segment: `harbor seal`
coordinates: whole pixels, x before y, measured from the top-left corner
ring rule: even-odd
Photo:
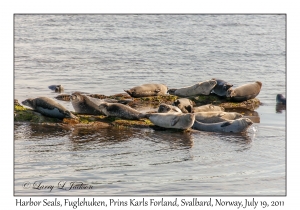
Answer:
[[[226,112],[218,111],[214,111],[212,112],[201,112],[195,113],[195,120],[199,121],[197,122],[208,123],[214,123],[223,122],[225,121],[238,119],[242,117],[243,117],[243,115],[236,112]]]
[[[192,112],[194,103],[190,100],[186,98],[182,98],[175,100],[173,103],[173,105],[177,107],[184,113],[190,113]]]
[[[240,119],[225,121],[227,122],[211,123],[202,123],[195,120],[195,121],[192,127],[194,129],[202,131],[215,132],[229,132],[238,133],[243,132],[247,130],[249,126],[250,126],[254,123],[249,119],[247,118],[240,118]]]
[[[197,112],[204,112],[219,111],[225,111],[225,109],[223,107],[217,106],[210,104],[206,104],[208,105],[204,105],[197,107],[193,107],[192,112],[196,113]]]
[[[182,113],[182,112],[178,107],[170,105],[164,103],[160,104],[160,105],[158,109],[158,113],[168,113],[175,112]]]
[[[210,80],[198,83],[194,85],[177,89],[169,89],[168,92],[169,94],[174,95],[181,97],[189,97],[201,95],[209,95],[214,87],[216,86],[217,82],[217,81],[213,79],[214,80]]]
[[[64,89],[62,85],[52,85],[48,86],[48,88],[56,92],[60,93],[64,91]]]
[[[63,106],[52,99],[47,97],[39,97],[37,98],[29,98],[22,102],[23,105],[30,107],[36,111],[46,116],[60,119],[67,118],[71,118],[75,119],[78,118],[74,115],[64,107]]]
[[[183,130],[191,128],[194,123],[195,119],[195,115],[190,113],[186,114],[182,113],[153,113],[151,114],[147,114],[148,117],[151,122],[156,125],[160,127],[166,128],[185,129]]]
[[[255,98],[260,92],[262,85],[263,84],[259,81],[256,81],[256,82],[243,85],[238,87],[234,89],[231,88],[227,90],[227,97],[231,97],[229,98],[233,101],[240,102]]]
[[[276,99],[276,103],[279,104],[286,105],[286,98],[281,94],[277,94]]]
[[[216,86],[213,88],[211,92],[216,94],[217,95],[222,97],[226,97],[227,91],[227,90],[233,86],[234,85],[227,83],[229,82],[226,82],[223,80],[213,78],[212,80],[216,80],[217,82]]]
[[[132,97],[136,98],[143,97],[157,96],[162,95],[166,95],[167,93],[168,88],[166,85],[162,84],[142,84],[144,85],[134,87],[128,90],[123,90],[126,92]]]
[[[76,112],[80,114],[100,115],[102,115],[105,113],[102,113],[98,106],[102,103],[105,102],[104,100],[100,99],[93,98],[85,95],[80,94],[79,92],[74,92],[70,97],[72,105],[75,111]]]
[[[134,109],[126,105],[125,105],[118,103],[102,103],[99,105],[99,109],[107,116],[120,117],[118,118],[133,120],[137,120],[145,117],[145,114],[141,113]]]

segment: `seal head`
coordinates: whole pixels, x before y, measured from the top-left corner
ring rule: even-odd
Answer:
[[[62,85],[52,85],[48,86],[48,88],[56,92],[60,93],[64,91],[64,89]]]
[[[286,98],[281,94],[277,94],[276,99],[276,103],[284,105],[286,105]]]
[[[193,105],[194,103],[190,100],[186,98],[182,98],[175,100],[173,103],[173,105],[178,107],[182,112],[183,113],[191,113],[193,109]]]

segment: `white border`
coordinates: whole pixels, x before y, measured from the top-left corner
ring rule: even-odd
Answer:
[[[195,1],[197,0],[171,1],[154,0],[148,1],[135,0],[131,1],[126,0],[94,1],[69,1],[55,0],[49,1],[27,0],[4,0],[1,4],[0,22],[1,26],[0,40],[1,44],[1,76],[2,104],[1,108],[5,118],[1,122],[2,139],[1,152],[1,183],[0,187],[1,191],[1,206],[7,207],[15,209],[16,198],[22,197],[13,197],[13,94],[13,14],[16,13],[199,13],[287,13],[287,96],[288,100],[287,111],[287,170],[287,197],[255,197],[256,200],[281,200],[285,201],[285,208],[294,207],[298,206],[298,196],[299,162],[298,150],[299,140],[295,132],[299,126],[296,120],[299,116],[297,110],[294,108],[297,104],[299,85],[298,79],[296,73],[300,67],[299,62],[300,58],[298,53],[299,47],[299,13],[296,1],[275,1],[267,0],[263,1],[259,0],[243,1],[237,0],[231,1],[225,0]],[[221,197],[230,200],[243,200],[243,197]],[[41,197],[40,200],[44,199],[46,197]]]

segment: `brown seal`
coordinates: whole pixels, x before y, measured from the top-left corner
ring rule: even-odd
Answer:
[[[233,101],[240,102],[255,98],[260,92],[262,85],[263,84],[259,81],[256,81],[256,82],[243,85],[238,87],[234,89],[231,88],[227,90],[227,97],[231,97],[229,98]]]
[[[134,87],[128,90],[123,90],[126,92],[132,97],[136,98],[143,97],[149,97],[153,96],[166,95],[168,89],[166,85],[162,84],[142,84],[144,85]]]
[[[103,113],[107,116],[120,117],[118,118],[133,120],[137,120],[145,117],[145,114],[142,113],[134,109],[129,106],[118,103],[102,103],[98,106],[102,113]]]
[[[217,82],[217,81],[213,79],[211,80],[210,80],[198,83],[194,85],[177,89],[172,89],[168,90],[168,93],[172,95],[175,95],[181,97],[189,97],[201,95],[209,95],[214,87],[216,86]]]

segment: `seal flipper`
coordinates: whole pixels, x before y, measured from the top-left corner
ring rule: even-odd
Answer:
[[[222,127],[225,127],[231,125],[233,123],[228,121],[224,123],[220,126]]]
[[[176,116],[172,119],[171,123],[171,127],[172,126],[176,125],[179,120],[179,116]]]

